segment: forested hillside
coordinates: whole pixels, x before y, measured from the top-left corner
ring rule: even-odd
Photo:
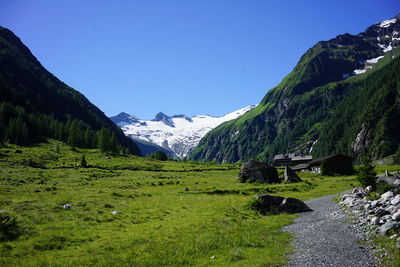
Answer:
[[[394,153],[400,142],[399,128],[400,124],[399,77],[400,71],[398,58],[400,39],[400,19],[392,19],[369,27],[366,31],[357,35],[344,34],[327,41],[319,42],[304,54],[292,72],[276,87],[270,90],[256,108],[235,120],[224,123],[206,135],[192,152],[190,158],[198,160],[226,162],[244,161],[257,156],[268,161],[277,153],[295,152],[305,154],[311,153],[316,157],[334,153],[343,153],[351,156],[358,157],[363,154],[368,154],[373,158],[380,158]]]
[[[9,142],[21,145],[29,145],[42,140],[46,137],[54,138],[63,141],[72,146],[88,148],[97,147],[104,151],[118,152],[122,151],[140,154],[138,147],[133,141],[126,137],[120,129],[116,126],[94,105],[83,95],[62,82],[44,68],[17,36],[7,29],[0,27],[0,139],[2,143]]]

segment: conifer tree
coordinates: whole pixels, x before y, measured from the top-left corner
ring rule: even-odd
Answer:
[[[369,157],[364,157],[362,161],[362,165],[359,168],[357,172],[357,179],[363,187],[372,186],[373,189],[377,188],[376,187],[377,178],[376,173]]]

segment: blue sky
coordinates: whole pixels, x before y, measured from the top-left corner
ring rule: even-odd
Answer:
[[[279,83],[293,68],[303,53],[318,41],[327,40],[344,33],[357,34],[372,24],[393,17],[400,12],[400,3],[396,0],[329,1],[205,0],[79,1],[0,0],[0,25],[10,29],[26,44],[45,67],[63,81],[83,94],[109,116],[124,111],[144,119],[151,119],[159,110],[169,115],[180,114],[195,115],[206,114],[218,116],[260,101],[267,91]]]

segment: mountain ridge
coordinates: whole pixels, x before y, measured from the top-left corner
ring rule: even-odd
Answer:
[[[204,115],[199,115],[191,117],[182,114],[169,116],[161,112],[157,113],[154,120],[139,120],[128,125],[120,122],[117,118],[118,115],[110,118],[115,124],[119,125],[126,135],[136,140],[138,139],[146,141],[169,150],[173,151],[175,156],[182,158],[186,157],[187,153],[194,147],[207,132],[224,122],[235,118],[254,108],[254,106],[249,106],[219,117]]]
[[[352,132],[342,136],[347,130],[340,131],[339,148],[335,147],[326,138],[318,139],[325,128],[330,128],[324,122],[333,116],[329,113],[340,112],[336,109],[340,103],[357,91],[355,87],[366,86],[361,81],[391,62],[399,54],[400,34],[400,22],[397,18],[374,24],[367,28],[365,32],[354,35],[347,34],[339,35],[327,41],[317,42],[313,47],[306,51],[292,71],[276,86],[269,90],[256,108],[235,120],[222,124],[211,131],[200,141],[198,146],[190,153],[189,158],[197,160],[227,162],[245,161],[256,156],[266,161],[270,161],[273,155],[287,151],[303,153],[310,151],[315,156],[320,156],[326,153],[342,152],[357,157],[364,153],[370,153],[372,157],[378,157],[393,152],[392,149],[371,148],[368,144],[360,150],[352,151],[350,139],[356,140],[356,134]],[[390,137],[388,142],[400,143],[398,139]],[[389,77],[394,84],[399,84],[395,77]],[[386,123],[382,123],[381,127],[385,128]],[[396,113],[399,108],[395,105]],[[342,127],[349,127],[343,123]],[[358,117],[362,115],[353,114]],[[370,127],[375,129],[376,125]],[[378,91],[383,94],[383,90]]]

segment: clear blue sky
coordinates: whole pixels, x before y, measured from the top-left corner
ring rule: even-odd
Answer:
[[[222,115],[245,106],[258,103],[269,89],[276,85],[290,72],[304,52],[318,41],[327,40],[346,32],[354,34],[361,32],[368,26],[379,21],[391,18],[400,12],[400,2],[396,0],[297,1],[237,0],[180,0],[104,1],[0,0],[0,25],[10,29],[17,34],[44,66],[63,81],[82,93],[109,116],[124,111],[144,119],[151,119],[159,110],[170,115],[183,113],[190,116],[199,114]]]

